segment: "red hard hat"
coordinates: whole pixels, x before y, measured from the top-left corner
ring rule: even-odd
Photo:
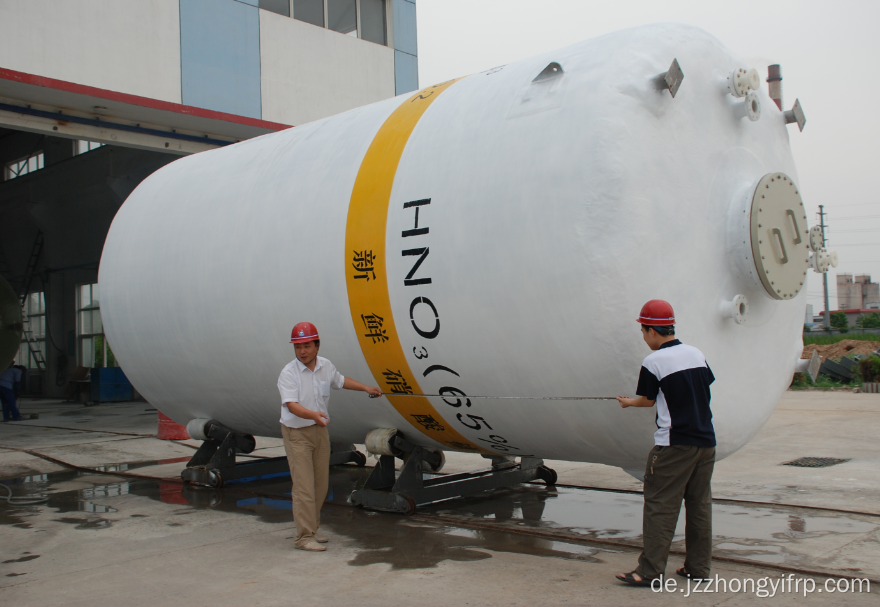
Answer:
[[[317,328],[312,323],[306,322],[302,322],[294,325],[291,335],[291,343],[301,343],[320,340]]]
[[[642,307],[639,318],[636,320],[641,324],[651,326],[671,326],[675,324],[675,319],[672,306],[667,301],[656,299],[649,301]]]

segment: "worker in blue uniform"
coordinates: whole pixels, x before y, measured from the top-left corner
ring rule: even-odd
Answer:
[[[2,403],[3,421],[17,421],[22,418],[18,410],[14,391],[14,387],[16,383],[21,381],[21,371],[11,362],[10,366],[0,374],[0,400]]]

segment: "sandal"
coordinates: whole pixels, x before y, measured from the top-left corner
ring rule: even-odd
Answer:
[[[635,571],[623,574],[619,574],[615,576],[617,579],[625,583],[636,586],[651,586],[652,579],[643,578],[639,580],[636,579],[633,574],[638,573]],[[641,575],[638,576],[641,578]]]
[[[706,578],[699,577],[694,576],[691,572],[690,573],[684,565],[676,570],[676,574],[682,577],[689,579],[697,579],[702,580]]]

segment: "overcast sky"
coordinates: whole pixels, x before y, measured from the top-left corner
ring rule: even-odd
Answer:
[[[818,223],[818,204],[826,205],[829,247],[840,252],[840,266],[829,273],[830,309],[837,310],[836,273],[869,274],[880,283],[880,194],[877,137],[880,126],[880,33],[880,0],[799,1],[741,0],[724,3],[701,0],[619,0],[612,2],[582,0],[417,0],[419,73],[421,87],[521,59],[624,28],[658,22],[678,22],[698,26],[713,34],[765,77],[767,64],[782,64],[785,110],[799,97],[808,121],[803,133],[789,125],[792,149],[798,168],[800,187],[811,223]],[[822,309],[822,279],[811,271],[807,297],[817,313]]]

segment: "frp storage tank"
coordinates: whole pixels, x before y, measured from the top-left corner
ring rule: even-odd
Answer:
[[[108,234],[100,269],[104,327],[115,355],[138,391],[178,424],[205,417],[254,435],[280,436],[277,374],[294,357],[288,338],[292,325],[305,319],[318,325],[322,351],[344,375],[394,391],[445,396],[368,399],[364,393],[334,392],[329,426],[333,440],[358,443],[372,428],[395,427],[423,446],[607,463],[633,470],[641,467],[655,428],[654,410],[622,410],[615,401],[500,400],[468,399],[466,395],[565,396],[633,395],[642,358],[648,353],[635,320],[646,299],[665,298],[675,307],[679,338],[703,350],[715,375],[712,404],[720,459],[739,449],[762,427],[789,383],[800,352],[809,237],[784,118],[763,90],[728,91],[730,72],[747,66],[712,36],[691,26],[659,25],[626,30],[298,127],[178,160],[148,177],[123,204]],[[685,77],[674,98],[661,78],[675,58]]]

